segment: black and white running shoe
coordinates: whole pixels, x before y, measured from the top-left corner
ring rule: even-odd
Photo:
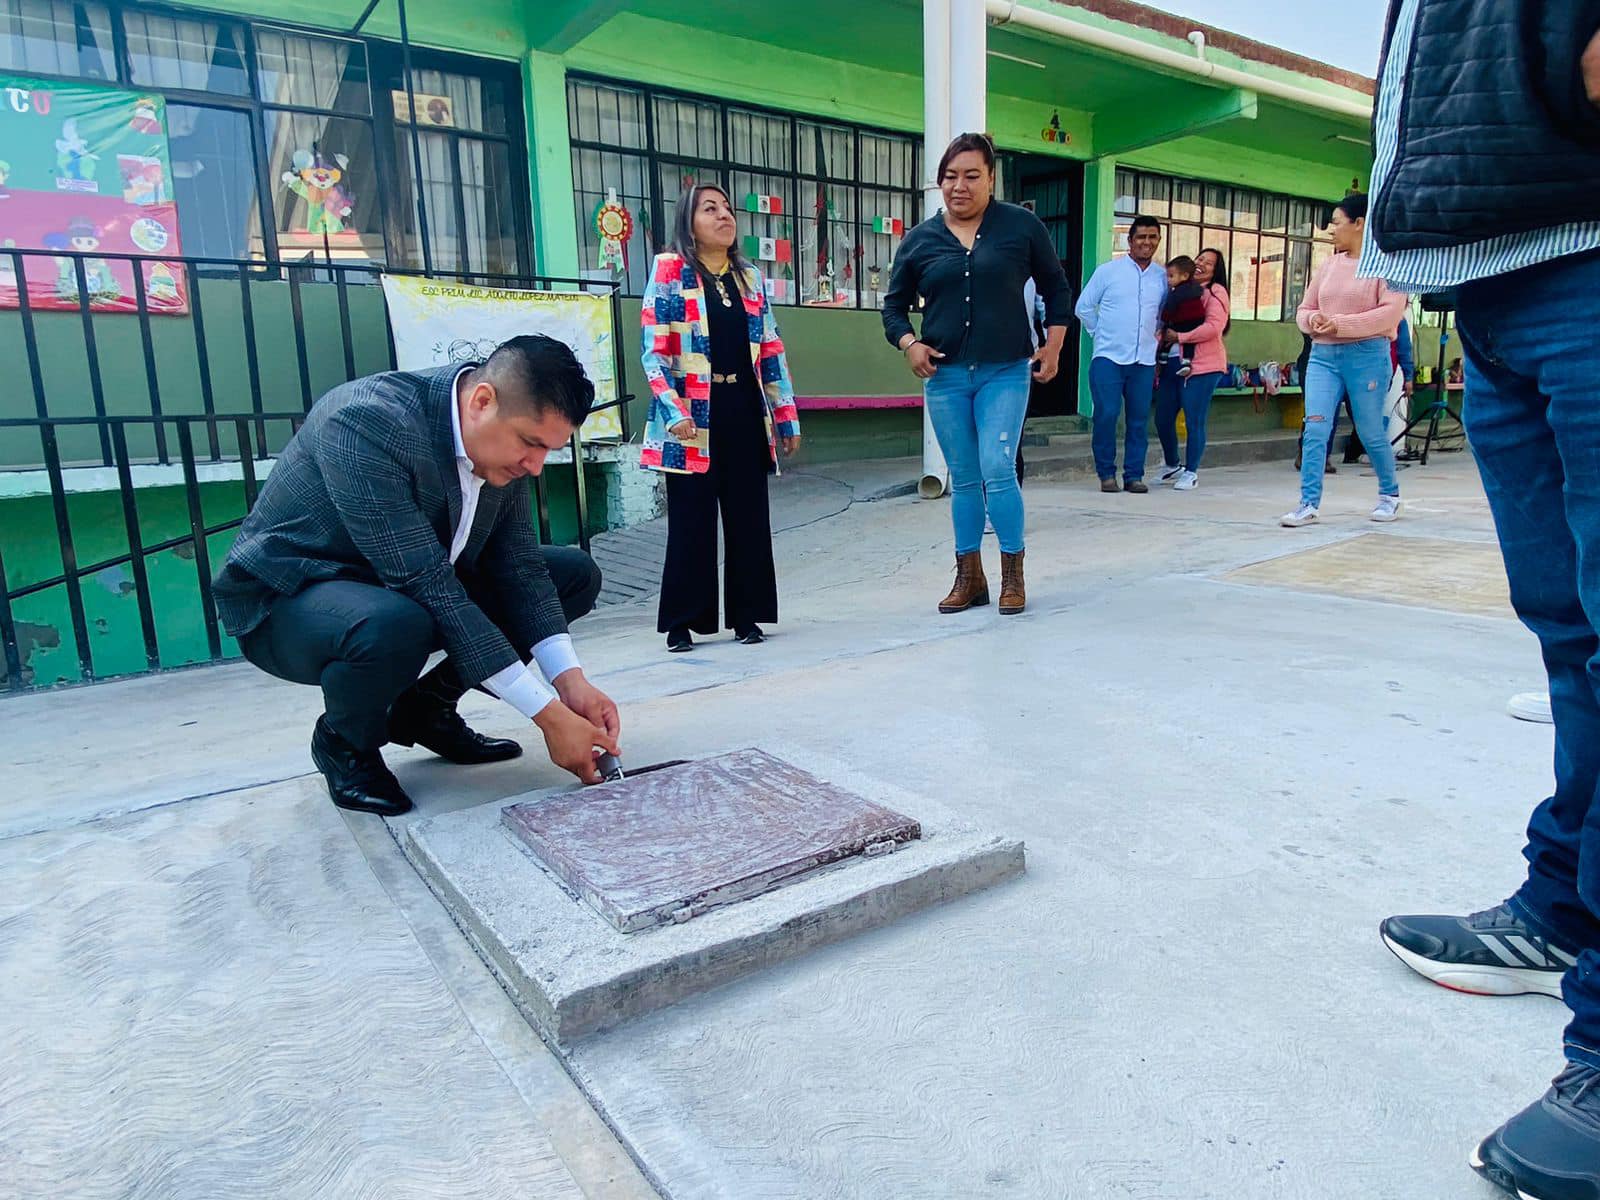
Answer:
[[[1463,917],[1450,915],[1413,915],[1388,917],[1379,928],[1384,943],[1400,960],[1427,979],[1451,989],[1474,994],[1504,996],[1532,993],[1561,998],[1561,978],[1577,959],[1575,953],[1538,935],[1505,904]]]
[[[1553,1082],[1547,1093],[1484,1140],[1473,1152],[1468,1162],[1477,1173],[1520,1200],[1600,1200],[1600,1069],[1572,1062]]]

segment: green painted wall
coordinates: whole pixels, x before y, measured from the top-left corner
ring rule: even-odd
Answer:
[[[252,411],[243,294],[238,280],[205,279],[200,283],[201,322],[191,317],[152,317],[149,322],[161,412],[198,413],[205,411],[197,339],[203,328],[215,412],[240,413]],[[248,285],[264,411],[304,411],[289,285],[283,282],[251,281]],[[47,407],[50,416],[83,416],[95,413],[81,316],[69,313],[36,313],[34,317]],[[139,321],[129,314],[104,314],[91,317],[107,412],[116,415],[150,414],[152,402]],[[347,378],[337,286],[307,283],[300,291],[312,399]],[[382,290],[363,286],[346,288],[356,372],[362,374],[389,368]],[[11,385],[0,390],[0,417],[35,416],[35,399],[28,378],[21,319],[16,311],[0,311],[0,360],[11,365]],[[0,430],[0,468],[35,465],[43,461],[34,435]],[[92,431],[67,428],[59,434],[65,462],[99,460],[99,443]],[[154,439],[148,429],[133,428],[129,435],[130,453],[137,458],[154,455]],[[287,423],[270,427],[269,449],[277,449],[289,435]],[[234,450],[231,430],[223,437],[223,449]]]
[[[191,546],[184,545],[145,557],[162,668],[170,668],[209,660],[195,557]],[[126,565],[103,570],[81,582],[95,678],[143,672],[147,667],[133,574]],[[13,614],[18,626],[25,685],[43,686],[82,681],[66,588],[59,584],[14,602]],[[62,562],[52,501],[47,495],[0,499],[0,554],[9,588],[18,589],[62,573]],[[76,558],[82,565],[128,553],[126,524],[117,492],[70,494],[66,502]],[[184,489],[176,487],[138,489],[136,503],[141,544],[152,545],[189,533],[189,518]],[[577,525],[570,466],[552,466],[546,474],[553,533],[558,542],[575,542]],[[245,503],[242,483],[201,484],[201,503],[205,524],[212,526],[242,517]],[[586,472],[592,533],[607,527],[604,470],[591,463]],[[220,567],[236,535],[231,529],[206,539],[213,573]],[[224,657],[238,656],[237,645],[223,634]],[[7,686],[4,659],[0,656],[0,690]]]
[[[922,448],[922,408],[851,411],[822,410],[802,413],[803,446],[796,461],[800,469],[827,463],[865,459],[921,456]]]
[[[209,659],[193,551],[187,545],[146,558],[159,646],[164,666],[177,666]],[[127,567],[111,568],[83,581],[82,592],[95,674],[101,678],[147,670],[132,574]],[[25,681],[39,687],[81,679],[65,587],[58,586],[14,602]],[[4,557],[8,584],[15,589],[59,573],[61,562],[53,510],[48,496],[0,501],[0,552]],[[128,552],[127,539],[119,499],[113,492],[68,496],[70,520],[78,561],[93,562]],[[168,488],[140,492],[138,499],[140,533],[147,545],[184,534],[190,527],[182,489]],[[237,485],[213,485],[202,488],[202,504],[208,523],[227,520],[243,511],[242,489]],[[232,532],[207,539],[213,563],[219,565],[233,539]],[[225,654],[238,654],[232,639],[225,639]]]
[[[1353,177],[1365,181],[1371,158],[1347,145],[1335,152],[1323,147],[1308,147],[1305,158],[1251,149],[1210,138],[1188,137],[1128,154],[1121,161],[1125,166],[1325,200],[1331,203],[1346,195]]]
[[[880,313],[868,310],[849,311],[780,307],[775,313],[798,396],[910,396],[919,394],[921,387],[905,367],[904,360],[884,339]],[[636,352],[624,359],[624,388],[636,397],[629,411],[630,430],[641,431],[648,416],[648,390]],[[627,298],[621,303],[625,343],[631,347],[638,344],[631,332],[639,328],[641,301]],[[842,422],[863,419],[866,411],[838,413]],[[801,414],[809,436],[811,422],[820,414]],[[863,426],[863,438],[875,437]]]

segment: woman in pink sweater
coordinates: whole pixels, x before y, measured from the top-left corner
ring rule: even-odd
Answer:
[[[1317,270],[1298,309],[1298,326],[1314,340],[1304,382],[1305,412],[1299,508],[1281,517],[1282,526],[1298,527],[1317,522],[1331,427],[1341,395],[1347,395],[1355,425],[1377,475],[1379,497],[1370,519],[1386,523],[1395,520],[1401,507],[1394,451],[1385,428],[1384,404],[1393,370],[1389,347],[1407,305],[1407,295],[1389,290],[1383,281],[1356,277],[1364,233],[1368,197],[1354,192],[1335,207],[1331,224],[1336,253]]]
[[[1168,330],[1164,335],[1154,419],[1166,466],[1159,477],[1161,483],[1172,483],[1176,490],[1191,490],[1198,485],[1197,474],[1206,445],[1207,418],[1212,397],[1228,366],[1224,338],[1230,319],[1230,300],[1226,285],[1229,278],[1226,261],[1220,249],[1205,248],[1196,256],[1193,279],[1205,289],[1205,320],[1198,328],[1184,332]],[[1180,467],[1175,423],[1180,409],[1184,412],[1187,435],[1184,462]],[[1194,345],[1190,375],[1181,375],[1180,345]]]

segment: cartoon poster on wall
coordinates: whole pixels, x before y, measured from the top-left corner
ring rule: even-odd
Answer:
[[[0,75],[0,308],[19,307],[16,258],[5,250],[70,251],[72,256],[21,255],[31,308],[78,311],[81,297],[96,312],[136,312],[135,267],[142,272],[148,310],[153,313],[187,314],[186,274],[181,264],[150,260],[135,263],[117,255],[181,254],[163,98],[103,87]]]
[[[610,294],[497,289],[426,278],[386,275],[382,277],[399,369],[416,370],[458,362],[482,361],[500,343],[518,335],[542,333],[569,345],[595,387],[595,406],[609,405],[618,398]],[[593,413],[580,430],[585,440],[622,438],[620,409],[612,407]]]

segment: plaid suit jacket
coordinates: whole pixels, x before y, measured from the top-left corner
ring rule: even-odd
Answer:
[[[322,580],[343,579],[384,586],[411,598],[433,617],[438,637],[466,684],[472,685],[523,659],[532,646],[568,628],[532,522],[528,488],[483,486],[470,537],[454,566],[448,556],[462,504],[449,405],[455,403],[454,380],[464,363],[420,372],[391,372],[358,379],[333,389],[318,401],[273,467],[214,584],[217,609],[227,633],[240,638],[266,620],[274,601]],[[457,574],[458,568],[494,592],[504,628],[497,626],[471,598]]]

